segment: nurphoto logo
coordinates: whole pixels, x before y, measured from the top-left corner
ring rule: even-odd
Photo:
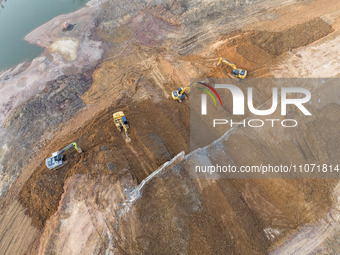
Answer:
[[[231,92],[233,105],[232,112],[233,116],[240,116],[245,115],[245,101],[247,101],[248,110],[254,115],[263,116],[267,116],[272,114],[278,109],[279,96],[281,100],[281,116],[287,116],[287,105],[293,105],[299,109],[304,115],[308,116],[312,115],[304,105],[311,100],[311,92],[305,88],[293,87],[283,87],[279,90],[277,87],[272,88],[272,96],[270,109],[258,109],[254,107],[253,98],[253,87],[247,87],[247,98],[241,89],[237,86],[229,84],[215,84],[213,87],[204,83],[200,83],[212,90],[219,100],[222,107],[222,102],[219,94],[217,93],[216,89],[226,89]],[[272,127],[274,127],[274,123],[280,121],[283,127],[294,127],[298,125],[298,122],[294,119],[286,119],[282,120],[276,119],[254,119],[244,120],[240,122],[236,122],[232,120],[222,119],[213,119],[213,128],[217,125],[224,125],[229,123],[231,127],[237,125],[246,126],[247,123],[249,127],[262,127],[266,122],[271,123]],[[201,94],[201,115],[207,115],[208,110],[207,103],[207,94],[213,99],[216,107],[216,101],[212,93],[205,89],[199,88],[205,91],[207,93]],[[296,94],[296,98],[292,98],[287,95]]]

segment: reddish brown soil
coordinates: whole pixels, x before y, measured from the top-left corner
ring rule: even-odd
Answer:
[[[91,121],[74,135],[62,137],[56,145],[56,151],[75,140],[83,150],[83,155],[71,150],[67,153],[68,164],[56,171],[48,170],[42,162],[22,188],[19,199],[33,220],[33,224],[41,229],[58,208],[59,202],[63,193],[66,179],[77,173],[87,174],[90,179],[100,175],[106,175],[114,182],[121,171],[128,170],[138,183],[160,166],[181,151],[189,152],[189,108],[188,101],[181,104],[173,102],[171,98],[166,98],[162,92],[174,90],[179,84],[171,80],[180,72],[162,58],[164,53],[142,48],[141,52],[147,55],[143,61],[135,56],[121,60],[118,64],[112,61],[105,62],[94,72],[94,82],[84,100],[88,104],[104,98],[115,102],[111,107],[100,113]],[[182,178],[176,176],[179,180],[171,178],[160,182],[153,192],[145,193],[144,200],[137,204],[137,211],[150,231],[151,241],[157,240],[160,234],[159,223],[168,220],[170,230],[163,233],[164,243],[151,242],[149,251],[159,251],[161,247],[165,247],[174,234],[178,234],[178,229],[171,229],[171,221],[174,214],[180,219],[190,221],[190,254],[220,254],[225,253],[236,254],[241,250],[249,253],[256,248],[255,254],[263,254],[271,243],[262,234],[265,220],[258,210],[268,211],[268,215],[274,215],[265,202],[269,201],[278,206],[282,212],[289,213],[296,208],[302,211],[305,205],[300,206],[297,202],[290,204],[286,202],[295,189],[287,189],[289,182],[278,180],[273,181],[267,180],[252,181],[246,180],[222,180],[200,192],[205,209],[198,214],[192,212],[183,195],[189,196],[182,187],[177,187],[178,182],[184,182],[190,177]],[[214,50],[212,59],[207,59],[201,56],[173,56],[189,64],[199,77],[226,77],[230,70],[223,66],[211,68],[217,57],[224,57],[249,71],[249,77],[259,77],[266,74],[278,55],[293,48],[308,44],[330,33],[332,28],[319,18],[280,32],[258,32],[236,33],[224,36],[220,40],[238,36],[225,42]],[[306,223],[322,215],[321,205],[326,211],[331,204],[330,195],[334,182],[308,180],[298,185],[301,198],[298,202],[311,200],[319,204],[320,213],[315,213],[297,221],[293,216],[285,218],[280,214],[278,218],[283,219],[282,227],[294,228],[301,222]],[[118,133],[112,121],[112,113],[119,110],[124,111],[130,123],[130,144],[125,143],[123,134]],[[155,93],[156,100],[148,98],[141,102],[125,96],[141,92],[132,80],[145,75],[147,83],[142,85],[148,88],[149,93]],[[153,26],[148,19],[148,30],[153,36],[165,22],[161,21]],[[153,45],[154,41],[148,38],[141,40],[142,35],[137,33],[137,39],[145,44]],[[261,194],[267,194],[268,197],[252,196],[254,190]],[[320,191],[320,195],[312,196],[316,186]],[[228,213],[226,220],[221,220],[220,216],[224,212]],[[164,212],[165,218],[159,220],[160,212]],[[163,73],[156,70],[160,66],[164,67]],[[173,251],[176,251],[176,243],[172,242]],[[164,192],[159,193],[163,186],[168,189]],[[134,69],[135,61],[141,65]],[[164,200],[164,194],[172,194]],[[235,233],[230,233],[229,229],[236,229]],[[263,203],[256,205],[261,198]],[[242,249],[236,249],[241,243]],[[159,55],[153,59],[152,54]],[[307,28],[308,34],[303,33]],[[283,192],[285,197],[281,198]]]
[[[189,152],[189,109],[188,102],[181,104],[176,103],[170,99],[162,99],[162,103],[155,103],[149,100],[139,103],[135,102],[131,103],[127,98],[101,113],[77,133],[76,137],[69,137],[61,139],[56,148],[58,150],[74,140],[78,143],[85,153],[79,155],[71,149],[66,155],[69,163],[57,171],[48,170],[42,162],[26,183],[20,193],[19,199],[28,210],[28,214],[33,218],[34,225],[42,228],[46,220],[57,211],[60,198],[62,194],[65,180],[76,173],[80,173],[95,176],[99,174],[112,175],[112,179],[121,169],[128,169],[139,183],[155,169],[181,151]],[[233,38],[215,50],[215,57],[224,57],[233,62],[240,68],[248,69],[250,76],[258,77],[262,73],[266,73],[271,62],[275,60],[276,55],[295,47],[302,46],[322,37],[331,32],[331,27],[321,19],[317,18],[281,32],[258,32],[254,31],[243,33],[234,33],[221,39]],[[208,61],[200,56],[189,56],[182,59],[200,67],[202,76],[205,71],[208,77],[225,77],[230,70],[224,66],[212,68],[213,61]],[[112,121],[112,112],[123,109],[128,119],[131,127],[129,131],[132,142],[127,145],[122,134],[117,133]],[[95,76],[95,84],[100,84],[103,90],[101,79],[111,85],[111,81],[108,75],[117,65],[104,63]],[[133,89],[129,88],[130,83],[126,83],[127,90],[136,93],[137,88]],[[176,85],[164,84],[168,90],[174,89]],[[100,96],[95,93],[91,98]],[[303,33],[308,28],[307,35]],[[127,79],[125,73],[122,78]]]
[[[121,170],[126,169],[140,182],[155,169],[163,163],[169,160],[184,149],[187,153],[189,149],[188,121],[189,116],[188,103],[178,104],[170,100],[157,104],[147,101],[128,105],[124,102],[103,112],[78,132],[77,137],[61,139],[58,149],[75,140],[84,152],[79,155],[74,149],[70,150],[65,154],[68,164],[57,170],[48,170],[43,162],[27,181],[18,198],[28,210],[28,214],[32,217],[34,226],[42,228],[46,220],[57,210],[66,179],[75,174],[87,174],[94,177],[100,174],[112,176],[112,182]],[[117,110],[124,110],[130,124],[129,132],[132,142],[126,145],[123,134],[117,131],[112,120],[112,113]]]

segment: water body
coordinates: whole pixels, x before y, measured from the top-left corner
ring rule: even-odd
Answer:
[[[58,15],[72,12],[84,6],[89,0],[6,0],[0,1],[0,71],[7,68],[15,66],[20,63],[25,61],[29,61],[40,55],[43,51],[43,49],[37,46],[25,42],[23,38],[30,32],[39,26],[45,23]]]

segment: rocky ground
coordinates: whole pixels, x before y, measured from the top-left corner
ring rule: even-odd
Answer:
[[[213,144],[190,153],[189,101],[179,104],[171,100],[171,91],[188,83],[190,78],[227,77],[228,69],[212,67],[221,55],[249,72],[249,78],[268,77],[335,77],[339,75],[338,45],[340,5],[336,0],[293,1],[190,1],[91,1],[89,6],[75,13],[58,17],[29,34],[25,39],[46,48],[44,56],[34,62],[0,73],[0,91],[8,93],[1,98],[0,161],[0,254],[284,254],[338,254],[340,250],[338,239],[338,181],[334,179],[197,179],[189,175],[190,162],[207,160],[218,163],[221,158],[210,155],[227,156],[231,162],[238,164],[268,160],[279,162],[298,160],[336,161],[339,157],[338,140],[338,101],[340,90],[335,86],[313,88],[318,98],[311,105],[316,117],[291,131],[235,129]],[[68,165],[56,171],[50,171],[45,167],[44,158],[75,140],[83,150],[83,154],[67,153]],[[126,145],[123,135],[117,132],[112,121],[112,113],[122,109],[128,117],[132,142]],[[255,102],[266,102],[271,96],[271,87],[256,87],[262,91],[255,98]],[[59,31],[64,19],[73,19],[77,25],[74,30],[64,33]],[[226,104],[225,112],[230,116],[231,104]],[[41,76],[31,76],[40,72]]]

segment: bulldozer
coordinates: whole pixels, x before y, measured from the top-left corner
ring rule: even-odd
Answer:
[[[187,95],[185,93],[186,90],[190,88],[190,84],[189,86],[187,86],[183,88],[179,88],[176,90],[172,92],[172,96],[173,100],[177,101],[181,103],[183,101],[181,100],[187,99]]]
[[[235,64],[223,58],[220,58],[218,62],[218,63],[215,64],[216,67],[220,65],[222,63],[224,63],[229,66],[233,69],[232,73],[232,77],[235,77],[241,79],[245,79],[247,75],[247,71],[242,69],[237,68]]]
[[[131,140],[128,135],[128,129],[129,127],[127,119],[123,111],[120,111],[113,114],[113,119],[117,129],[120,133],[123,129],[125,133],[125,140],[127,143],[131,142]]]
[[[65,165],[67,162],[68,161],[63,161],[64,153],[68,150],[73,147],[79,152],[77,153],[82,153],[82,151],[80,147],[74,142],[71,143],[71,144],[59,151],[53,153],[51,157],[46,159],[46,161],[45,162],[48,169],[58,169]]]

